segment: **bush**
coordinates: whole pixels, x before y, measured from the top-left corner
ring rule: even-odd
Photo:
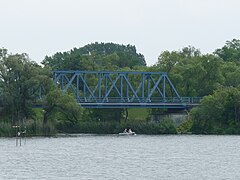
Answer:
[[[188,121],[184,121],[181,125],[180,123],[180,126],[177,127],[177,132],[181,134],[191,133],[191,129],[193,125],[193,121],[191,120],[186,120]]]
[[[122,123],[116,122],[79,122],[79,123],[75,125],[71,124],[65,124],[67,123],[62,124],[58,124],[57,128],[59,132],[70,133],[84,133],[105,134],[116,134],[123,131],[126,128],[130,128],[138,134],[174,134],[178,133],[171,119],[167,119],[159,123],[148,123],[140,122],[142,123],[136,122],[120,122]]]
[[[15,135],[15,130],[13,129],[11,124],[9,123],[0,122],[0,137],[4,137],[5,136],[10,137]]]

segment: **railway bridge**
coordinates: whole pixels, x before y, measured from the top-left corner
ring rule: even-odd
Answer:
[[[60,87],[63,92],[73,93],[78,103],[85,108],[160,108],[180,110],[190,109],[195,106],[199,105],[201,98],[199,97],[181,97],[178,93],[166,72],[150,72],[128,71],[76,71],[54,70],[53,73],[53,80],[56,86]]]

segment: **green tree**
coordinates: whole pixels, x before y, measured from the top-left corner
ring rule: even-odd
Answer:
[[[59,52],[53,55],[52,57],[46,56],[42,63],[43,64],[49,66],[54,70],[61,69],[61,70],[65,69],[70,70],[95,70],[112,69],[112,67],[116,67],[114,69],[126,67],[130,67],[131,69],[135,66],[146,66],[145,57],[141,54],[136,52],[135,46],[127,45],[128,46],[111,43],[92,43],[80,48],[75,48],[67,52],[62,52],[64,53]]]
[[[32,115],[32,106],[35,99],[37,99],[39,94],[37,90],[38,90],[41,84],[48,84],[47,78],[49,81],[50,78],[43,74],[42,68],[36,63],[30,60],[27,54],[8,54],[6,49],[1,49],[0,64],[0,84],[1,96],[3,107],[3,111],[6,116],[12,116],[11,118],[15,121],[19,119],[28,118]]]
[[[227,88],[220,89],[214,92],[213,95],[205,96],[200,106],[196,108],[191,111],[191,116],[194,121],[193,126],[193,131],[199,133],[207,132],[208,133],[218,133],[217,129],[219,129],[226,132],[230,128],[235,128],[235,129],[239,127],[240,109],[240,90],[236,88],[231,87],[227,87]]]
[[[200,51],[193,47],[189,46],[184,48],[180,51],[171,51],[173,52],[165,51],[160,54],[157,64],[152,68],[155,71],[161,71],[168,72],[170,78],[181,96],[203,96],[207,95],[211,93],[216,89],[224,82],[224,78],[222,74],[221,69],[223,62],[220,58],[210,54],[205,55],[201,55]]]
[[[46,124],[49,120],[56,121],[63,124],[69,124],[74,125],[78,123],[81,120],[82,110],[81,106],[78,104],[73,96],[69,94],[63,94],[60,89],[53,88],[46,96],[44,106],[43,111],[44,109],[44,116],[43,123]]]
[[[235,87],[239,87],[240,85],[240,67],[237,63],[233,62],[227,62],[223,63],[223,64],[221,68],[221,71],[225,80],[224,84],[223,84],[224,86]]]
[[[158,62],[156,64],[157,68],[158,66],[159,71],[170,73],[175,67],[180,65],[181,66],[189,64],[190,62],[200,56],[201,54],[200,50],[196,49],[195,47],[189,46],[188,47],[184,47],[182,50],[178,51],[174,51],[170,52],[171,51],[165,51],[160,54],[158,58]]]
[[[230,61],[239,63],[240,61],[240,40],[236,39],[231,40],[233,41],[226,41],[225,45],[222,48],[215,50],[214,54],[218,55],[221,58],[225,61]]]

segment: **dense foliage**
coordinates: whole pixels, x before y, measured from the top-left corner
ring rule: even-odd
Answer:
[[[231,41],[227,41],[223,47],[218,49],[212,54],[202,55],[199,50],[192,47],[186,47],[179,51],[165,51],[160,54],[158,61],[155,66],[149,68],[153,70],[158,71],[164,71],[168,72],[173,82],[181,96],[194,96],[205,97],[200,106],[191,111],[191,126],[188,130],[194,133],[239,133],[239,115],[240,111],[239,106],[240,101],[238,96],[240,83],[240,68],[239,64],[240,52],[240,41],[235,39]]]
[[[21,54],[11,55],[7,54],[7,49],[0,49],[0,87],[1,97],[2,113],[7,115],[11,115],[13,120],[26,118],[30,117],[32,112],[31,109],[33,100],[37,98],[37,94],[36,90],[40,85],[41,81],[43,83],[44,78],[44,74],[40,67],[35,62],[31,62],[26,54]]]
[[[239,124],[240,116],[240,89],[232,87],[226,87],[220,89],[216,91],[211,95],[205,97],[202,102],[200,106],[192,110],[191,115],[194,120],[194,125],[193,123],[192,130],[196,133],[215,133],[219,134],[219,133],[223,134],[227,133],[234,134],[240,134],[240,122]]]
[[[199,96],[201,97],[210,94],[221,85],[224,83],[224,78],[222,73],[223,63],[222,59],[216,56],[209,54],[205,55],[201,55],[200,51],[192,47],[187,47],[179,51],[172,51],[174,52],[165,51],[160,55],[157,63],[152,69],[156,71],[164,71],[168,72],[170,77],[177,89],[181,96]]]
[[[136,52],[135,46],[127,45],[127,46],[110,43],[96,43],[90,44],[85,46],[81,48],[75,48],[67,52],[62,52],[64,53],[59,52],[50,57],[46,56],[42,63],[49,66],[54,70],[112,70],[118,70],[127,67],[131,69],[135,66],[146,66],[145,59],[143,55]]]
[[[51,74],[49,69],[43,68],[36,63],[30,60],[26,54],[8,54],[7,49],[0,49],[0,115],[1,121],[0,134],[1,136],[1,131],[5,131],[7,126],[6,124],[13,126],[19,125],[23,127],[28,124],[30,129],[35,129],[32,133],[37,133],[37,128],[33,126],[36,125],[40,119],[41,115],[43,117],[42,121],[45,128],[39,133],[43,133],[44,129],[50,129],[49,125],[53,122],[47,122],[54,119],[49,117],[51,116],[57,118],[62,116],[67,117],[71,117],[71,121],[73,121],[80,117],[79,114],[80,106],[78,106],[73,98],[67,94],[63,95],[64,94],[58,92],[53,83],[51,79]],[[42,111],[38,117],[39,112],[32,108],[36,105],[40,105],[44,107]],[[45,97],[40,97],[40,89]],[[12,132],[9,129],[8,134]],[[58,116],[54,115],[58,114]]]

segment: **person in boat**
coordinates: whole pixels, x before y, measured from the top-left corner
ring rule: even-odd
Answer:
[[[132,130],[130,129],[129,128],[128,133],[132,133]]]
[[[127,133],[128,132],[126,128],[125,128],[123,132],[123,133]]]

